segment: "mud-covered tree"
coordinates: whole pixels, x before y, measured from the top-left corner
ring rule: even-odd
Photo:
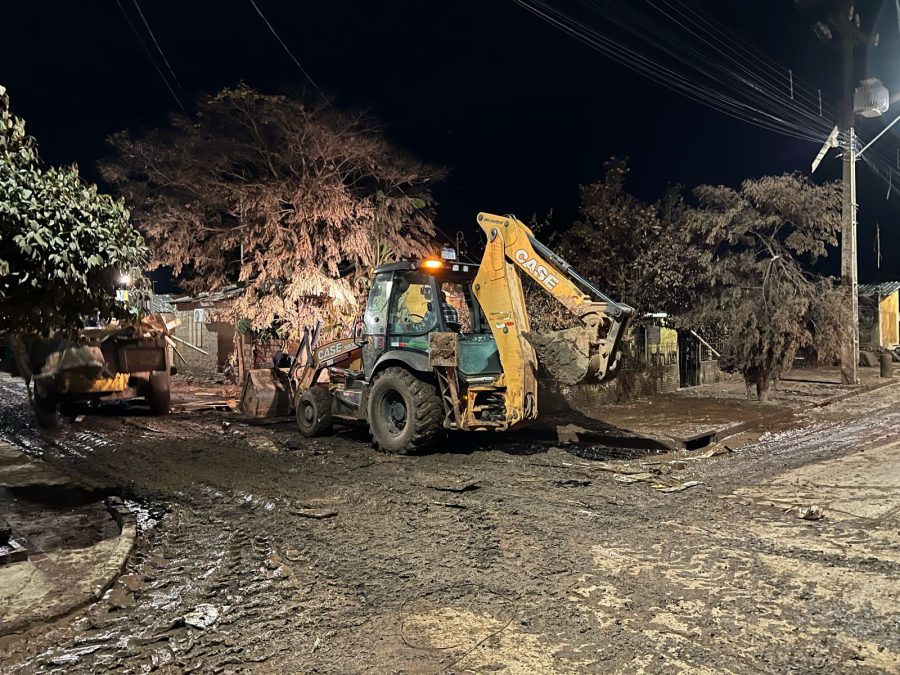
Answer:
[[[234,309],[237,318],[246,317],[254,328],[266,328],[276,323],[289,334],[320,317],[338,324],[355,312],[361,286],[358,281],[385,250],[398,257],[424,254],[430,250],[433,236],[431,183],[443,173],[398,150],[364,116],[338,113],[329,105],[287,96],[262,94],[244,85],[224,90],[200,103],[195,121],[176,114],[169,127],[138,136],[123,131],[109,139],[116,153],[100,166],[104,177],[124,196],[153,249],[152,265],[171,267],[184,287],[192,291],[213,290],[238,281],[247,289]]]
[[[679,233],[686,210],[677,189],[671,189],[661,201],[646,203],[626,191],[625,181],[629,170],[625,161],[612,158],[604,164],[604,178],[581,187],[578,221],[553,239],[557,250],[585,276],[613,297],[634,307],[638,312],[659,311],[679,312],[690,303],[690,280],[694,265],[693,257],[685,254]]]
[[[68,331],[79,327],[86,317],[99,315],[104,318],[120,317],[128,314],[127,308],[116,300],[116,280],[121,274],[138,272],[146,262],[147,250],[141,236],[131,225],[123,203],[98,192],[96,187],[82,180],[76,167],[45,168],[40,161],[34,139],[26,134],[24,121],[11,113],[5,89],[0,85],[0,333],[5,331],[46,336],[57,331]]]
[[[767,400],[771,383],[790,367],[799,349],[812,349],[821,361],[837,353],[845,316],[832,280],[807,271],[836,244],[840,225],[840,191],[835,183],[816,185],[798,174],[745,180],[738,190],[722,186],[701,186],[693,190],[699,207],[686,212],[680,247],[696,259],[698,272],[693,277],[695,305],[683,318],[698,325],[716,326],[725,343],[720,365],[743,375],[748,387],[755,386],[760,400]]]

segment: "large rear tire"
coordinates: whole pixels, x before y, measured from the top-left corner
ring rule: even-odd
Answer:
[[[150,373],[147,400],[152,414],[157,415],[166,415],[170,413],[171,397],[171,377],[168,371],[154,371]]]
[[[301,395],[297,404],[296,417],[298,426],[302,434],[310,437],[322,435],[329,432],[333,427],[332,404],[332,395],[325,387],[313,386]]]
[[[384,452],[396,454],[406,454],[426,449],[434,444],[441,432],[444,413],[442,402],[434,385],[416,377],[404,368],[386,368],[374,381],[368,400],[367,414],[370,430],[375,446]]]

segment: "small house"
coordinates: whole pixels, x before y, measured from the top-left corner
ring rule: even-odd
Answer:
[[[197,377],[219,379],[234,350],[235,334],[235,323],[227,311],[232,300],[244,291],[238,287],[230,287],[220,291],[199,293],[191,296],[173,297],[169,301],[181,323],[172,333],[176,346],[172,361],[179,372]]]
[[[872,284],[860,284],[858,288],[859,306],[859,336],[861,349],[873,350],[879,348],[893,349],[900,346],[900,319],[898,315],[900,308],[900,281]]]

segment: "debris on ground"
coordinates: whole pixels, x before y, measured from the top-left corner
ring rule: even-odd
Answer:
[[[89,425],[66,425],[52,440],[32,430],[24,389],[12,389],[0,380],[0,424],[30,452],[41,454],[105,490],[130,495],[163,520],[154,533],[140,538],[118,585],[137,602],[120,610],[104,599],[43,629],[0,639],[0,672],[115,672],[157,667],[156,672],[353,672],[364,662],[380,672],[435,672],[462,655],[455,672],[595,672],[684,670],[721,672],[742,664],[763,664],[768,670],[845,672],[854,668],[859,653],[872,671],[897,672],[895,565],[896,499],[882,487],[894,478],[898,449],[889,444],[900,424],[900,387],[888,388],[824,410],[823,415],[798,417],[742,435],[725,461],[686,461],[714,449],[609,453],[605,461],[588,461],[566,454],[522,453],[518,443],[473,436],[471,455],[454,446],[409,460],[375,452],[361,431],[307,440],[281,420],[265,426],[217,413],[163,418],[88,416]],[[186,626],[201,602],[216,606],[219,618],[206,629]],[[830,512],[820,523],[796,523],[800,509],[814,502]],[[864,516],[844,517],[825,542],[818,531],[833,519],[832,504]],[[708,489],[666,495],[650,486],[678,487],[693,478]],[[283,452],[258,451],[247,439],[270,438]],[[148,421],[161,433],[136,433],[131,423]],[[745,450],[763,429],[780,434]],[[502,602],[480,585],[486,582],[513,600]],[[651,462],[664,462],[671,474],[652,475]],[[515,619],[506,632],[493,636],[506,623],[508,606]],[[297,441],[298,452],[286,453],[287,442]],[[176,661],[163,662],[169,647]]]
[[[718,444],[702,453],[696,455],[683,457],[681,461],[694,461],[711,458],[717,456],[733,453],[734,451],[731,447],[725,444]]]
[[[463,504],[452,502],[432,502],[433,505],[438,506],[455,509],[463,510],[469,508]]]
[[[15,540],[10,538],[2,545],[0,545],[0,565],[18,562],[28,559],[28,553],[24,546]]]
[[[692,480],[684,482],[678,485],[671,486],[667,486],[663,484],[655,484],[650,486],[657,490],[664,493],[671,493],[684,491],[684,490],[701,485],[701,481]]]
[[[472,491],[480,489],[480,485],[473,481],[459,481],[454,483],[445,485],[427,485],[428,488],[438,491],[456,493],[460,493]]]
[[[269,438],[265,437],[251,437],[247,439],[247,443],[252,447],[257,450],[274,454],[278,454],[282,451],[279,446]]]
[[[562,445],[575,444],[579,442],[579,434],[587,433],[587,429],[574,424],[568,424],[564,425],[559,425],[556,427],[557,435],[557,442]]]
[[[338,511],[334,510],[318,510],[303,508],[295,508],[290,511],[291,514],[296,516],[313,519],[325,519],[338,516]]]
[[[172,405],[170,410],[174,413],[190,413],[220,411],[232,411],[237,408],[237,399],[221,399],[219,400],[205,401],[201,400],[197,401],[193,401]]]
[[[193,610],[183,616],[184,624],[202,630],[206,630],[216,623],[219,617],[219,612],[212,604],[200,604]]]
[[[561,487],[587,487],[591,485],[591,481],[584,479],[563,479],[559,480],[555,480],[554,485]]]
[[[642,472],[638,473],[632,473],[630,474],[618,473],[613,476],[613,479],[618,482],[627,483],[645,482],[656,478],[656,474],[649,472]]]
[[[799,515],[801,519],[813,521],[820,520],[825,516],[821,508],[817,505],[811,505],[800,510]]]

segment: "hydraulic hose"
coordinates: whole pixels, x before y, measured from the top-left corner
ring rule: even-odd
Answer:
[[[608,305],[608,311],[611,316],[619,316],[623,310],[622,306],[617,303],[582,276],[566,261],[535,238],[529,235],[528,238],[530,243],[536,252],[548,259],[565,274],[578,283]]]

